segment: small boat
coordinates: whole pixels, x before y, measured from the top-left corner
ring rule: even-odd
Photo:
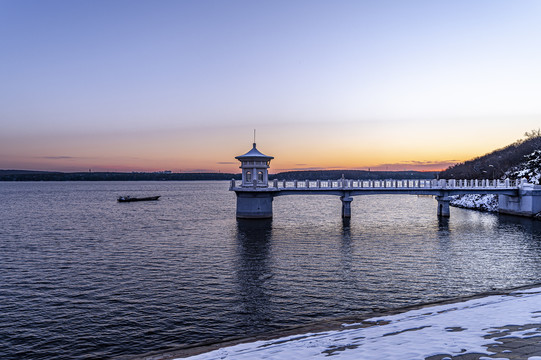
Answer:
[[[120,196],[117,198],[118,202],[129,202],[144,201],[148,201],[157,200],[161,197],[160,196],[142,197],[121,196]]]

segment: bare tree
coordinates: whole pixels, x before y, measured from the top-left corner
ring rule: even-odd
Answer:
[[[532,129],[530,132],[526,131],[524,135],[526,137],[529,139],[541,136],[541,128],[537,128],[539,129]]]

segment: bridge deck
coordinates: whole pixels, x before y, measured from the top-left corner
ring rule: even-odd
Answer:
[[[411,180],[357,180],[339,179],[341,180],[294,181],[274,180],[265,187],[259,186],[236,186],[236,182],[232,180],[230,190],[245,192],[272,192],[274,196],[287,195],[296,195],[323,194],[343,196],[347,192],[348,196],[379,194],[443,195],[474,194],[490,194],[517,195],[521,182],[507,179],[503,180]]]

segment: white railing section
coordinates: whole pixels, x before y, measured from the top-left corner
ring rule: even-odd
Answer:
[[[522,184],[527,183],[525,179],[510,180],[510,179],[501,180],[481,179],[466,180],[452,179],[448,180],[444,179],[436,180],[413,179],[403,180],[353,180],[349,179],[329,180],[306,180],[300,181],[296,180],[290,181],[274,179],[269,181],[267,186],[256,185],[247,187],[242,187],[242,181],[238,188],[277,189],[311,189],[315,190],[346,189],[382,189],[386,188],[405,189],[427,188],[436,189],[516,189]],[[231,180],[231,189],[237,188],[237,180]]]

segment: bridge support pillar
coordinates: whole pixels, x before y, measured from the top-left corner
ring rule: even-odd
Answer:
[[[451,198],[448,196],[436,196],[437,203],[437,215],[440,217],[450,217],[450,202]]]
[[[342,217],[345,218],[350,218],[351,216],[351,203],[353,200],[353,198],[348,194],[346,194],[340,197],[340,198],[342,202]]]
[[[500,213],[531,217],[532,217],[541,212],[541,186],[527,183],[520,184],[518,196],[500,195],[498,196],[499,210]]]
[[[236,214],[237,218],[250,219],[272,218],[273,214],[272,207],[273,198],[274,196],[272,192],[241,191],[236,191],[237,201]]]

